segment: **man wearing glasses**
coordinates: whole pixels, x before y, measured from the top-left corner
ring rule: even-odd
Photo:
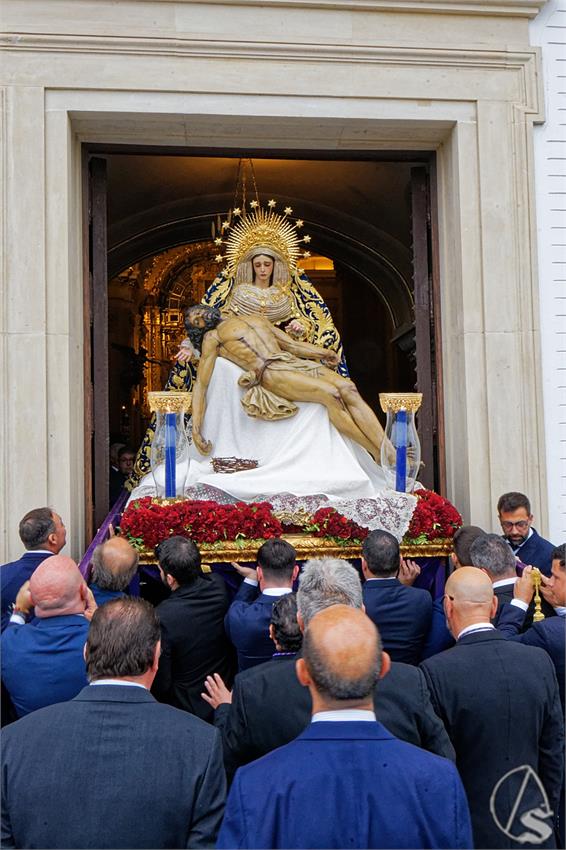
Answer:
[[[538,567],[546,575],[550,577],[554,545],[540,536],[531,524],[533,519],[529,499],[524,494],[516,492],[509,492],[501,496],[498,501],[497,508],[504,539],[508,542],[514,554],[522,563]]]

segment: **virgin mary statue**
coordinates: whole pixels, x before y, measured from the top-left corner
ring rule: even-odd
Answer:
[[[341,356],[337,371],[347,378],[348,372],[340,339],[328,307],[299,264],[300,259],[309,257],[311,253],[303,247],[310,243],[310,235],[301,235],[303,220],[291,220],[292,209],[287,206],[282,214],[274,211],[276,201],[269,201],[265,210],[253,199],[249,211],[233,209],[234,224],[224,223],[222,233],[214,242],[220,251],[215,260],[226,264],[201,299],[203,304],[219,308],[223,316],[260,314],[294,338],[333,350]],[[188,340],[184,340],[164,390],[191,391],[195,380],[198,356]],[[150,455],[155,426],[153,416],[139,450],[128,486],[132,488],[151,471]]]

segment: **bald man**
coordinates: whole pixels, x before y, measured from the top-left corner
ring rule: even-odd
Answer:
[[[71,699],[87,684],[83,651],[95,603],[75,562],[67,556],[55,555],[44,560],[36,569],[29,582],[22,586],[16,598],[14,612],[1,639],[1,661],[2,679],[10,695],[19,718],[41,707]],[[31,623],[26,623],[33,606],[35,616]]]
[[[456,751],[457,765],[466,789],[471,812],[475,847],[494,848],[529,846],[555,847],[554,829],[563,771],[564,727],[555,672],[550,658],[544,650],[507,641],[490,623],[498,606],[490,578],[483,571],[473,567],[460,567],[446,582],[444,602],[447,624],[456,641],[455,646],[423,662],[421,666],[428,683],[434,707],[446,727]]]
[[[92,570],[90,580],[90,586],[97,604],[99,606],[112,599],[122,597],[127,590],[137,571],[138,563],[138,553],[124,537],[115,536],[95,548],[92,558]]]
[[[311,692],[313,721],[295,741],[238,770],[227,802],[225,816],[216,847],[222,848],[301,848],[305,847],[390,848],[471,848],[470,816],[461,782],[453,763],[394,738],[376,719],[372,698],[377,679],[386,675],[391,661],[383,651],[376,627],[363,612],[345,605],[334,605],[315,615],[304,635],[303,654],[296,662],[297,680]]]

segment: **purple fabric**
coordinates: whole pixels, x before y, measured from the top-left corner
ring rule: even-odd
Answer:
[[[110,525],[116,526],[119,522],[124,506],[129,494],[126,490],[122,490],[118,498],[110,510],[86,551],[79,565],[80,572],[88,583],[92,567],[92,555],[96,547],[107,540],[109,537],[109,529]]]

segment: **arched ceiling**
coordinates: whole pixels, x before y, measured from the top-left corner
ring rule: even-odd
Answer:
[[[296,216],[305,219],[305,229],[312,237],[312,250],[342,263],[364,277],[388,305],[395,327],[412,321],[410,221],[410,163],[397,162],[338,161],[255,159],[253,164],[261,202],[274,196],[280,206],[291,205]],[[232,205],[238,168],[238,158],[192,157],[113,154],[108,156],[109,275],[113,275],[131,263],[175,245],[209,238],[212,215],[224,213]],[[248,178],[248,200],[253,196]]]

